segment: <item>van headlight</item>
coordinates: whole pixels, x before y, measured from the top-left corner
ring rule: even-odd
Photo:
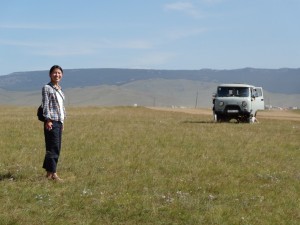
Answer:
[[[246,107],[247,106],[247,102],[245,101],[243,101],[242,104],[243,107]]]
[[[219,103],[219,106],[223,106],[224,104],[223,100],[222,102],[221,100]]]

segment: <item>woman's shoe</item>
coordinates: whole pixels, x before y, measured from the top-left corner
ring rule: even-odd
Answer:
[[[50,180],[53,179],[53,173],[49,172],[47,172],[46,177],[46,178]]]
[[[63,179],[61,179],[58,175],[54,173],[52,176],[52,180],[57,181],[63,181]]]

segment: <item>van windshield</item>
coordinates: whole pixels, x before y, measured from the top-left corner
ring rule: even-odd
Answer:
[[[247,87],[218,87],[217,96],[222,97],[228,97],[232,96],[243,97],[249,97],[249,88]]]

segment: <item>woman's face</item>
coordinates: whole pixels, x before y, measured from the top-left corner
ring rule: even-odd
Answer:
[[[62,78],[63,74],[61,70],[57,68],[55,69],[54,69],[50,75],[51,82],[55,84],[59,83]]]

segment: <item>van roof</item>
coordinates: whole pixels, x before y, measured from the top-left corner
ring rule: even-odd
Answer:
[[[254,86],[252,85],[247,84],[235,83],[231,83],[227,84],[221,84],[217,86],[220,87],[250,87],[254,88]]]

